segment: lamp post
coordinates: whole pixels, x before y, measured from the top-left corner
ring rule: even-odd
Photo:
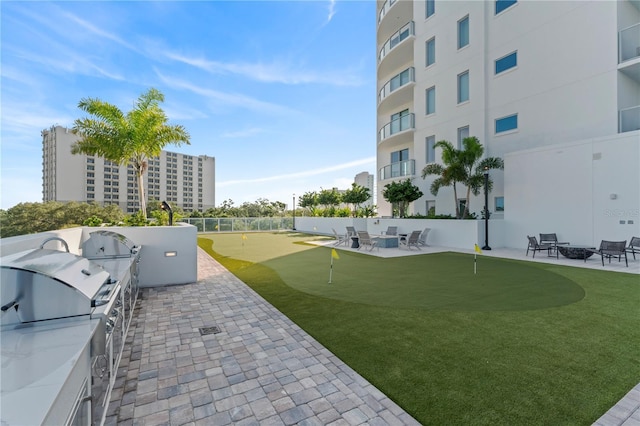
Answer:
[[[484,189],[485,203],[484,207],[485,225],[485,244],[482,250],[492,250],[488,243],[489,239],[489,220],[488,197],[488,186],[489,178],[488,167],[484,167]]]
[[[168,211],[169,217],[169,226],[172,226],[173,224],[173,214],[172,209],[169,204],[165,201],[162,201],[161,205],[161,209],[164,210]]]
[[[295,220],[295,212],[296,208],[295,201],[295,192],[293,195],[293,223],[292,230],[296,231]]]

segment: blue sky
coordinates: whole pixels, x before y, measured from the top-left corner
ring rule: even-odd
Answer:
[[[164,108],[172,124],[183,124],[191,134],[191,145],[165,148],[171,151],[216,157],[216,205],[229,198],[237,205],[260,198],[290,203],[292,195],[334,187],[347,189],[357,173],[365,171],[375,174],[376,131],[375,126],[375,1],[326,1],[42,2],[1,2],[1,157],[0,208],[6,209],[20,202],[42,201],[41,131],[53,125],[72,127],[73,120],[84,115],[76,106],[81,98],[98,97],[128,111],[139,95],[153,86],[165,94]]]

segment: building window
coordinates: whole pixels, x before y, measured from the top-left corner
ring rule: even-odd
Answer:
[[[457,140],[458,144],[457,148],[461,150],[463,149],[463,143],[464,139],[469,137],[470,133],[469,132],[469,126],[465,126],[457,129]]]
[[[503,212],[504,210],[504,197],[500,196],[501,197],[495,197],[495,211],[498,212]]]
[[[467,46],[469,43],[469,17],[468,15],[462,19],[458,23],[458,49]]]
[[[87,170],[94,170],[94,166],[92,165],[87,165]]]
[[[430,136],[426,137],[426,162],[427,164],[434,163],[436,162],[435,153],[435,135]]]
[[[390,158],[391,156],[391,163],[395,163],[403,161],[407,161],[409,158],[409,151],[408,149],[405,149],[397,151],[391,153]]]
[[[435,62],[435,37],[432,38],[426,42],[426,65],[427,67],[434,64]]]
[[[87,186],[87,191],[90,192],[94,192],[94,186]]]
[[[435,12],[435,0],[426,0],[426,18],[428,18],[434,14]]]
[[[509,116],[503,117],[495,120],[495,132],[496,134],[508,131],[518,129],[518,114],[514,114]]]
[[[495,13],[496,15],[507,9],[517,3],[517,0],[496,0],[495,3]]]
[[[458,75],[458,96],[457,100],[458,104],[469,100],[469,73],[470,72],[466,71]]]
[[[94,180],[95,179],[87,179],[87,184],[89,185],[93,185],[95,183]]]
[[[496,60],[495,61],[495,75],[517,66],[517,51],[516,51]]]
[[[436,206],[436,201],[434,200],[427,200],[426,203],[426,212],[428,216],[435,216]]]
[[[434,114],[436,110],[435,99],[436,90],[435,86],[432,87],[426,90],[426,115]]]

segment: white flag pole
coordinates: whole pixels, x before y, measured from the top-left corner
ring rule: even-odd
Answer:
[[[330,270],[330,274],[328,283],[331,284],[332,282],[332,276],[333,260],[333,255],[331,255]]]

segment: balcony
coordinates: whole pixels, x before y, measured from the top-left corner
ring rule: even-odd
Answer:
[[[397,29],[398,23],[407,22],[413,19],[413,9],[414,5],[413,1],[403,0],[387,0],[379,11],[378,15],[377,26],[378,41],[383,40],[390,34]]]
[[[395,119],[388,123],[380,129],[378,137],[378,144],[393,137],[394,139],[398,136],[402,134],[411,134],[415,127],[415,115],[411,113]]]
[[[411,176],[415,176],[415,160],[407,160],[404,161],[392,163],[379,169],[379,181],[400,177]]]
[[[640,130],[640,106],[637,106],[629,108],[623,109],[619,111],[619,133],[622,133],[631,131]]]
[[[619,32],[619,63],[620,63],[640,57],[640,22]]]
[[[409,67],[389,80],[379,92],[378,101],[379,107],[383,100],[384,100],[393,93],[399,93],[398,90],[404,88],[411,86],[415,81],[415,71],[414,67]],[[393,109],[400,105],[411,100],[412,99],[404,99],[406,96],[394,103],[394,107],[389,107]]]
[[[415,29],[414,22],[410,21],[392,35],[385,43],[379,52],[378,63],[382,62],[386,55],[391,52],[394,48],[410,37],[415,36]]]

